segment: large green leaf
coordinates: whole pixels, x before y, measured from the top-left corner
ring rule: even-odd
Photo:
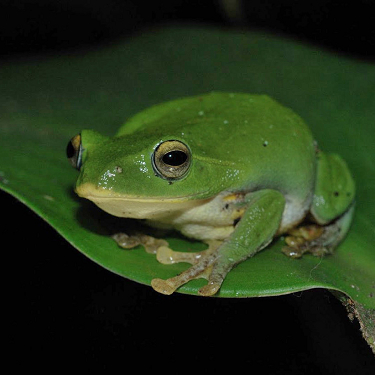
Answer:
[[[307,121],[323,150],[338,152],[346,159],[357,183],[357,206],[352,230],[334,255],[321,259],[308,255],[299,260],[290,259],[281,253],[282,240],[278,241],[252,259],[241,264],[228,275],[219,293],[220,297],[277,295],[319,287],[342,292],[359,306],[371,315],[367,319],[371,324],[375,303],[375,210],[372,197],[375,186],[374,146],[375,96],[375,66],[335,55],[291,41],[257,33],[240,33],[206,29],[194,29],[173,27],[145,33],[125,42],[90,52],[43,58],[3,65],[0,71],[0,104],[1,108],[0,131],[0,187],[18,198],[41,216],[74,246],[93,260],[112,271],[138,282],[148,284],[153,277],[169,278],[187,267],[183,264],[167,266],[159,264],[153,256],[139,249],[130,251],[121,250],[108,236],[113,225],[127,227],[128,221],[118,222],[87,202],[80,201],[71,190],[77,175],[65,158],[65,146],[70,138],[84,128],[92,128],[111,136],[127,118],[150,105],[179,97],[215,90],[237,92],[266,93],[297,112]],[[168,238],[173,249],[203,249],[202,245],[173,236]],[[198,280],[181,287],[179,292],[195,294],[203,282]],[[371,336],[373,327],[367,324]]]

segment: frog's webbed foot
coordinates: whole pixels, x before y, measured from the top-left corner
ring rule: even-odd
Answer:
[[[208,296],[215,294],[219,289],[224,279],[227,272],[219,271],[217,264],[217,253],[216,251],[223,241],[207,241],[208,249],[200,252],[190,253],[180,252],[174,251],[167,247],[160,247],[157,252],[157,257],[158,261],[164,264],[171,264],[181,262],[186,262],[192,264],[190,268],[178,275],[166,280],[158,279],[153,279],[151,283],[152,287],[160,293],[169,295],[182,285],[193,279],[204,278],[208,280],[208,284],[200,289],[198,293],[201,295]]]
[[[287,246],[282,249],[283,253],[293,258],[300,258],[305,253],[311,253],[316,256],[323,256],[327,254],[331,254],[345,236],[348,231],[353,216],[354,204],[347,212],[334,221],[327,225],[323,225],[314,224],[302,226],[291,230],[287,233],[289,234],[285,239]]]
[[[157,254],[157,260],[163,264],[170,264],[182,262],[186,262],[192,264],[190,268],[177,276],[166,280],[158,279],[153,279],[151,285],[157,291],[164,294],[172,294],[177,288],[191,280],[200,278],[204,278],[208,280],[208,284],[199,290],[200,295],[213,295],[218,291],[223,281],[225,276],[229,270],[225,272],[219,272],[215,271],[216,267],[213,266],[216,260],[217,256],[215,252],[222,243],[222,241],[209,241],[205,242],[210,246],[206,250],[199,252],[182,252],[174,251],[168,247],[168,242],[164,240],[156,238],[137,232],[130,235],[123,233],[118,233],[111,236],[117,243],[121,247],[125,249],[130,249],[142,244],[148,253]]]
[[[117,243],[121,247],[125,249],[131,249],[139,245],[143,245],[147,253],[156,254],[158,248],[163,247],[168,247],[168,242],[164,240],[155,238],[144,234],[139,232],[136,232],[131,235],[128,235],[124,233],[117,233],[111,236]]]
[[[288,232],[288,236],[284,239],[287,245],[282,250],[284,254],[293,258],[298,258],[302,257],[304,253],[309,252],[317,256],[321,256],[328,252],[328,250],[324,243],[323,238],[323,234],[324,230],[323,227],[316,224],[312,224],[310,225],[302,226],[291,230]]]

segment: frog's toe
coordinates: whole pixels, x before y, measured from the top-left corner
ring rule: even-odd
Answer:
[[[343,239],[348,231],[352,219],[354,208],[354,203],[349,210],[341,216],[329,224],[323,226],[316,224],[308,225],[293,229],[285,239],[287,246],[282,249],[283,253],[293,258],[300,258],[305,253],[309,253],[320,257],[327,254],[331,254],[338,245]]]
[[[158,278],[152,280],[151,285],[155,291],[168,295],[172,294],[177,289],[191,280],[201,278],[208,280],[207,284],[199,289],[198,294],[204,296],[211,296],[217,293],[226,275],[229,271],[229,269],[224,269],[218,261],[216,255],[212,255],[206,257],[177,276],[164,280]]]
[[[144,247],[147,253],[156,254],[159,248],[164,247],[168,247],[168,242],[165,240],[153,237],[148,235],[142,234],[143,235],[139,235],[140,241],[140,242]]]
[[[193,252],[193,253],[173,251],[169,247],[165,246],[158,248],[157,255],[157,260],[164,264],[171,264],[181,262],[186,262],[192,264],[192,266],[178,275],[174,277],[164,280],[158,278],[152,280],[151,285],[156,291],[167,295],[171,294],[177,289],[191,280],[202,278],[208,279],[208,284],[200,289],[198,293],[203,296],[209,296],[215,294],[220,288],[225,276],[229,270],[224,269],[222,263],[218,259],[217,249],[219,248],[223,241],[214,241],[207,241],[208,249],[198,252]]]
[[[136,232],[130,235],[123,233],[116,233],[111,236],[116,242],[119,246],[125,249],[131,249],[139,245],[143,245],[147,253],[155,254],[159,247],[168,247],[168,242],[164,240],[152,237],[139,232]]]
[[[282,252],[286,255],[292,258],[300,258],[306,253],[310,253],[316,256],[322,256],[329,253],[331,248],[327,242],[327,238],[329,239],[326,228],[319,225],[314,224],[299,227],[289,232],[290,235],[285,238],[286,246],[282,248]]]
[[[174,251],[167,246],[162,246],[157,249],[156,257],[159,262],[163,264],[172,264],[176,263],[185,262],[192,264],[195,264],[200,257],[202,252],[198,253],[191,253]]]
[[[165,294],[170,294],[172,293],[181,286],[192,280],[200,278],[208,278],[212,271],[211,265],[215,261],[216,257],[215,255],[207,255],[202,257],[199,261],[194,264],[189,268],[178,275],[174,277],[170,278],[166,280],[158,279],[152,279],[151,285],[156,291]]]
[[[209,255],[214,253],[222,243],[222,241],[216,240],[210,240],[205,242],[209,245],[207,249],[199,252],[185,252],[175,251],[168,247],[168,243],[162,244],[157,249],[156,253],[156,257],[159,262],[163,264],[172,264],[184,262],[189,263],[193,265],[198,263],[201,259],[206,257]]]
[[[151,285],[154,290],[162,294],[169,295],[171,295],[178,287],[178,285],[172,281],[170,280],[172,279],[165,280],[158,278],[151,280]]]
[[[220,288],[221,287],[221,283],[210,281],[212,282],[208,282],[208,284],[199,289],[198,294],[204,296],[211,296],[216,294]]]
[[[165,295],[171,295],[178,287],[182,285],[176,278],[173,278],[165,280],[157,278],[152,280],[151,285],[154,290]],[[221,283],[213,282],[209,282],[208,284],[199,289],[198,294],[202,296],[211,296],[217,293],[221,286]],[[205,276],[200,276],[203,277]]]
[[[291,258],[300,258],[303,256],[304,252],[299,248],[289,246],[285,246],[282,248],[282,252],[286,255]]]
[[[111,236],[121,248],[127,249],[131,249],[139,245],[140,245],[140,240],[138,236],[136,235],[129,235],[125,233],[116,233]]]

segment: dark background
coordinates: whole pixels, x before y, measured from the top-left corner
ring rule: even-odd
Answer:
[[[169,22],[199,23],[231,28],[240,26],[244,28],[259,29],[290,36],[343,53],[365,59],[375,59],[375,0],[358,0],[350,2],[327,0],[265,0],[239,1],[243,10],[240,16],[230,17],[219,0],[172,0],[154,1],[136,0],[130,1],[120,0],[1,0],[0,5],[1,55],[27,54],[46,51],[79,48],[121,39],[152,25]]]
[[[4,221],[1,227],[4,271],[10,271],[4,286],[3,309],[5,313],[3,342],[8,349],[5,356],[12,361],[13,368],[51,370],[97,370],[134,371],[146,370],[198,371],[224,369],[229,365],[229,370],[268,374],[375,374],[375,362],[371,351],[361,336],[357,322],[350,322],[344,308],[327,290],[314,290],[281,297],[237,300],[212,298],[201,298],[176,294],[168,297],[157,294],[150,287],[137,284],[110,273],[89,260],[73,248],[48,225],[22,204],[4,192],[0,192],[0,206]],[[347,3],[337,1],[259,0],[242,2],[243,12],[240,17],[228,17],[216,1],[146,1],[21,0],[0,2],[0,62],[26,58],[41,54],[60,54],[66,51],[90,49],[100,45],[128,38],[155,25],[169,23],[202,24],[225,28],[257,29],[291,37],[358,59],[375,61],[375,1],[366,0]]]

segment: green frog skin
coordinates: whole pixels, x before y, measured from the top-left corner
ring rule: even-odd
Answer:
[[[204,277],[209,282],[199,290],[199,294],[209,296],[217,293],[226,275],[237,264],[253,256],[268,245],[277,236],[286,235],[284,254],[297,258],[308,252],[318,256],[331,253],[348,232],[354,209],[355,184],[346,164],[340,156],[319,150],[309,128],[297,114],[265,95],[214,92],[206,94],[184,98],[152,106],[128,120],[113,138],[104,136],[93,130],[84,130],[69,142],[67,152],[72,164],[80,171],[75,190],[79,196],[90,200],[103,210],[115,216],[145,220],[150,226],[177,230],[187,237],[208,243],[208,249],[198,253],[181,252],[170,249],[167,242],[144,235],[118,234],[113,236],[120,246],[128,249],[142,243],[147,251],[155,253],[161,263],[189,262],[192,266],[179,275],[166,280],[152,279],[152,287],[159,292],[169,295],[182,285],[195,278]]]

